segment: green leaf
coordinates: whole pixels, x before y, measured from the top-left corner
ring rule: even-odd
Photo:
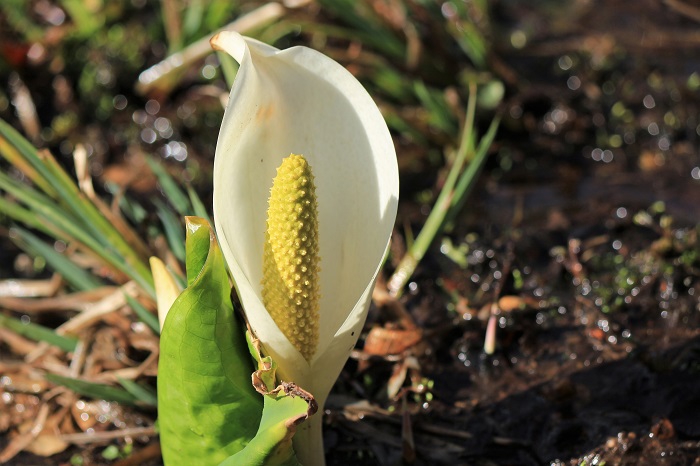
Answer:
[[[109,445],[102,451],[101,455],[104,459],[112,461],[118,458],[120,453],[118,447],[115,445]]]
[[[188,257],[187,271],[189,285],[174,302],[165,320],[161,335],[158,386],[159,425],[164,462],[169,466],[200,464],[217,464],[242,450],[253,437],[260,422],[262,409],[261,400],[251,385],[250,376],[253,370],[244,339],[244,332],[234,313],[230,297],[231,291],[223,257],[210,225],[202,220],[196,221],[190,218],[188,222],[186,247],[188,254],[201,259],[192,260]],[[196,265],[202,266],[199,270],[189,270]]]
[[[258,370],[253,375],[253,384],[259,392],[264,395],[264,407],[261,421],[256,435],[242,451],[226,459],[218,466],[296,466],[300,465],[294,453],[292,445],[292,439],[298,426],[316,412],[317,405],[311,394],[291,383],[284,383],[273,389],[275,381],[276,363],[269,357],[262,358],[255,342],[251,341],[251,335],[247,333],[250,352],[258,362]]]
[[[296,466],[300,465],[294,453],[292,445],[292,438],[299,423],[307,418],[308,403],[299,396],[294,396],[292,391],[288,394],[282,388],[279,392],[265,395],[263,414],[257,434],[243,450],[221,462],[219,466]]]
[[[206,261],[208,254],[208,248],[200,247],[208,243],[210,234],[209,225],[207,221],[199,217],[186,217],[186,225],[188,240],[186,243],[186,257],[187,287],[192,284],[202,270]]]

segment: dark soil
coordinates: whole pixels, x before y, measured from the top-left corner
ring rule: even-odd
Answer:
[[[700,69],[697,23],[660,2],[540,2],[536,5],[502,1],[494,9],[499,57],[513,82],[504,121],[486,174],[449,236],[451,244],[436,245],[417,272],[403,303],[424,332],[424,346],[416,350],[421,393],[406,394],[407,403],[381,401],[383,387],[374,392],[378,403],[396,408],[393,415],[358,406],[359,416],[339,407],[349,401],[340,397],[326,436],[332,465],[357,463],[357,450],[369,449],[367,464],[402,464],[415,458],[415,464],[535,465],[688,465],[700,463],[700,286],[697,225],[700,217],[699,89],[688,89],[688,73]],[[504,295],[517,295],[522,308],[498,314],[497,351],[489,357],[482,352],[489,305]],[[420,224],[426,211],[403,201],[397,225]],[[364,377],[385,381],[395,363],[377,363]],[[519,30],[528,33],[527,44],[517,51],[510,43]],[[352,397],[363,399],[368,393],[355,390]],[[428,390],[421,377],[434,382]],[[380,309],[373,317],[384,320]]]

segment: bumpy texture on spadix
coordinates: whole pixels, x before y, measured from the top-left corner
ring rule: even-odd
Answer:
[[[319,266],[317,204],[313,174],[309,165],[302,155],[292,154],[283,160],[273,181],[269,201],[267,225],[263,256],[262,296],[264,305],[279,328],[306,360],[310,362],[318,346],[319,328]]]

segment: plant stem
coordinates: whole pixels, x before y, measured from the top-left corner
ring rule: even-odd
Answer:
[[[325,456],[323,442],[323,409],[319,405],[319,410],[299,426],[293,438],[294,449],[298,460],[303,466],[325,466]]]

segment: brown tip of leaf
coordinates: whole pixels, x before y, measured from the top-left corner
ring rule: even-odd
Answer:
[[[309,407],[307,411],[307,417],[312,415],[316,413],[318,409],[318,404],[315,399],[313,395],[309,392],[303,389],[294,383],[281,382],[281,387],[283,391],[288,395],[292,397],[299,397],[303,399],[308,403]]]
[[[220,43],[220,33],[216,33],[218,34],[213,35],[211,39],[210,40],[210,44],[212,48],[216,51],[223,51],[223,48],[219,45]]]
[[[280,386],[278,386],[276,390],[282,390],[287,395],[293,397],[299,397],[303,399],[307,402],[308,406],[307,412],[298,416],[290,418],[285,422],[285,426],[293,432],[296,428],[296,427],[318,411],[318,404],[312,394],[298,386],[295,383],[281,382]]]

